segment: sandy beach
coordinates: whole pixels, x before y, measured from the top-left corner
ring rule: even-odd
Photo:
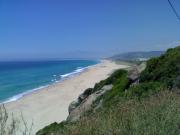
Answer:
[[[96,65],[89,68],[85,71],[73,77],[67,79],[58,83],[53,84],[46,88],[37,91],[27,95],[16,101],[5,104],[5,106],[7,109],[8,113],[13,113],[15,117],[19,118],[22,112],[24,118],[27,122],[29,125],[33,122],[33,133],[34,133],[40,129],[54,122],[60,122],[64,120],[65,120],[68,115],[68,107],[71,102],[77,98],[79,94],[80,94],[86,89],[92,87],[98,82],[106,78],[115,70],[121,68],[125,68],[128,66],[114,63],[114,62],[103,60],[102,62]]]

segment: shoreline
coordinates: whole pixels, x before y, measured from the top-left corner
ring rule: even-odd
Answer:
[[[101,61],[101,62],[91,66],[84,71],[76,75],[66,79],[60,82],[54,83],[45,88],[35,91],[29,94],[24,96],[18,100],[4,104],[8,113],[13,113],[14,116],[18,118],[20,117],[22,113],[25,120],[27,121],[28,125],[29,125],[33,122],[34,124],[33,129],[33,133],[50,124],[56,122],[60,122],[66,119],[68,115],[68,108],[70,103],[74,100],[86,89],[92,87],[94,87],[95,83],[107,78],[113,71],[122,68],[126,68],[129,66],[125,65],[119,65],[114,62],[106,60]]]
[[[78,75],[84,72],[90,68],[99,64],[104,60],[97,60],[95,61],[99,61],[95,64],[84,67],[78,69],[78,66],[76,70],[74,70],[71,72],[64,74],[60,75],[62,78],[46,85],[43,85],[36,88],[30,90],[26,90],[26,91],[13,96],[4,100],[0,101],[0,105],[2,104],[6,104],[9,103],[14,102],[21,99],[22,98],[31,94],[38,91],[42,90],[46,88],[51,87],[51,85],[56,85],[58,83],[63,83],[64,80],[65,82],[65,80]]]

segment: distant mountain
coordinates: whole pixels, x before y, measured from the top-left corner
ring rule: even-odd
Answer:
[[[139,61],[142,61],[150,59],[150,58],[159,56],[165,52],[163,51],[150,51],[148,52],[130,52],[119,54],[113,56],[108,58],[108,59],[115,60],[132,61],[133,60]]]

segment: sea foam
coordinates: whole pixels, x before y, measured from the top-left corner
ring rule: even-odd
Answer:
[[[25,96],[31,93],[44,88],[48,87],[50,85],[45,85],[47,86],[41,86],[37,88],[30,90],[27,91],[20,94],[14,96],[10,98],[9,98],[3,102],[1,103],[0,104],[3,104],[12,102],[16,101],[24,96]]]
[[[80,73],[86,70],[89,66],[87,67],[81,68],[83,67],[78,67],[75,71],[62,75],[60,75],[61,79],[63,79],[71,77]]]
[[[61,78],[59,80],[57,79],[56,78],[51,80],[53,82],[51,83],[56,83],[68,78],[72,77],[81,73],[91,67],[92,66],[88,66],[86,67],[85,67],[81,68],[83,67],[78,67],[77,69],[72,72],[66,74],[60,75]],[[29,94],[31,94],[31,93],[44,88],[48,87],[50,84],[49,85],[41,86],[37,88],[30,90],[27,91],[20,94],[14,96],[10,98],[9,98],[3,102],[1,103],[3,104],[12,102],[16,101],[21,98]],[[53,75],[53,77],[57,77],[57,75]]]

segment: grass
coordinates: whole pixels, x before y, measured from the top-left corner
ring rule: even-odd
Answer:
[[[65,135],[176,135],[180,134],[180,98],[179,94],[167,91],[163,91],[156,95],[144,99],[140,102],[139,100],[135,99],[126,99],[122,98],[120,103],[116,105],[109,108],[108,110],[106,109],[99,112],[83,118],[77,123],[72,126],[71,125]]]
[[[25,120],[22,114],[20,118],[15,118],[12,113],[12,115],[8,114],[8,113],[4,105],[0,105],[0,135],[32,135],[33,123],[31,123],[30,127]],[[20,125],[22,126],[20,129]]]
[[[37,135],[180,135],[180,97],[179,93],[180,89],[180,46],[173,49],[169,49],[166,53],[161,56],[157,58],[153,58],[147,61],[147,66],[145,67],[144,63],[140,63],[138,71],[142,71],[139,78],[139,84],[133,85],[130,79],[128,79],[128,72],[124,70],[118,70],[113,73],[110,77],[96,84],[94,88],[91,91],[92,93],[100,90],[105,85],[113,84],[112,90],[107,92],[96,100],[93,105],[96,107],[99,103],[102,103],[100,108],[94,111],[92,107],[92,112],[87,115],[82,116],[80,120],[75,123],[62,122],[58,124],[56,123],[46,127],[38,132]]]
[[[72,124],[61,123],[61,125],[56,123],[53,130],[51,125],[49,129],[48,127],[37,135],[179,135],[180,133],[180,95],[176,92],[166,90],[154,95],[147,98],[143,98],[140,102],[137,98],[126,98],[122,97],[119,99],[119,103],[108,108],[109,109],[105,108],[100,111],[93,114],[89,114],[88,116],[84,117],[77,122]]]

